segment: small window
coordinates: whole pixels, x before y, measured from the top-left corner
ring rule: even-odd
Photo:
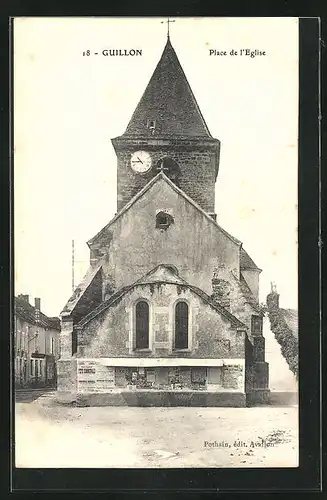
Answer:
[[[230,340],[226,339],[219,339],[217,340],[219,347],[223,350],[230,350]]]
[[[154,130],[156,126],[156,121],[154,120],[148,120],[147,123],[147,128],[152,129],[150,130]]]
[[[159,228],[163,228],[168,227],[169,223],[167,214],[162,212],[161,211],[158,215],[157,213],[156,222],[156,227]]]
[[[156,228],[159,229],[167,229],[174,221],[173,217],[169,214],[163,211],[160,211],[156,216]]]
[[[77,351],[77,332],[74,330],[73,329],[72,336],[72,355],[74,355]]]
[[[252,315],[251,318],[251,333],[255,335],[261,335],[262,333],[262,317],[257,315]]]
[[[18,352],[21,348],[21,336],[20,331],[17,332],[16,343],[16,348]]]
[[[188,349],[188,321],[189,309],[187,303],[181,301],[176,304],[175,311],[175,349]]]
[[[55,341],[54,337],[51,337],[51,354],[54,354],[54,339]]]
[[[149,304],[145,301],[140,301],[136,304],[135,313],[135,347],[137,349],[145,349],[149,348]]]

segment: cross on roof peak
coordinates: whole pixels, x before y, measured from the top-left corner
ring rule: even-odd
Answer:
[[[164,161],[161,161],[159,166],[157,167],[157,171],[163,172],[164,174],[164,171],[168,171],[169,169],[169,168],[164,166]]]
[[[170,35],[169,28],[169,24],[175,22],[175,20],[170,20],[169,16],[167,19],[167,21],[161,21],[161,23],[167,23],[167,37],[169,40],[169,33]]]

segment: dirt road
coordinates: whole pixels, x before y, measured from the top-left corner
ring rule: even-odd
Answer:
[[[16,467],[91,467],[116,467],[121,468],[140,467],[144,468],[205,467],[296,467],[298,463],[298,411],[297,407],[216,408],[169,407],[164,408],[99,407],[75,408],[51,405],[51,393],[29,403],[16,403]]]

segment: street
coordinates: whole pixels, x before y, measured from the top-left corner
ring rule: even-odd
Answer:
[[[143,407],[76,407],[60,406],[54,403],[53,392],[45,391],[37,397],[31,396],[31,402],[16,402],[16,425],[15,434],[16,467],[63,468],[67,467],[108,468],[116,468],[233,467],[296,467],[298,463],[298,408],[293,406],[241,408]]]
[[[33,401],[37,399],[41,396],[45,394],[52,394],[54,390],[55,389],[49,388],[45,388],[31,389],[27,388],[25,389],[21,389],[15,390],[15,401],[18,403],[28,403]]]

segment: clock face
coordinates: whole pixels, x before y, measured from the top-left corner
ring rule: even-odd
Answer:
[[[137,151],[132,154],[131,159],[131,166],[134,171],[139,173],[143,173],[148,171],[151,167],[152,162],[151,157],[149,153],[145,151]]]

